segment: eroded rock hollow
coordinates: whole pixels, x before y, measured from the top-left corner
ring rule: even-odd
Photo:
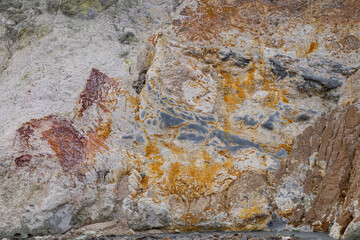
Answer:
[[[360,239],[360,100],[360,6],[357,0],[292,1],[244,0],[37,0],[33,1],[5,0],[0,3],[0,237],[15,237],[62,234],[74,228],[83,233],[94,231],[98,234],[136,234],[155,229],[159,232],[217,230],[249,231],[266,230],[326,231],[335,239]]]

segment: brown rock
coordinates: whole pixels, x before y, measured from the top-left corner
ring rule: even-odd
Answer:
[[[348,49],[352,50],[356,50],[360,48],[360,40],[356,37],[353,35],[349,35],[345,37],[339,42],[342,44],[348,48]]]
[[[360,127],[360,114],[358,109],[353,105],[349,105],[344,108],[333,111],[328,118],[321,117],[315,124],[315,128],[309,128],[297,137],[290,158],[307,160],[312,154],[318,152],[316,163],[314,169],[309,169],[304,183],[304,189],[307,194],[313,194],[315,198],[310,209],[305,214],[300,204],[298,205],[293,214],[287,216],[292,223],[297,222],[305,215],[305,222],[311,225],[314,230],[325,231],[330,223],[334,221],[337,214],[338,214],[336,221],[341,227],[340,233],[343,234],[346,228],[353,220],[352,216],[354,210],[349,207],[352,201],[359,199],[359,184],[360,178],[358,168],[360,161],[359,157],[360,147],[359,137]],[[289,175],[294,167],[289,167]],[[342,211],[336,211],[341,206]],[[317,136],[321,136],[318,142]],[[356,197],[355,191],[358,195]]]

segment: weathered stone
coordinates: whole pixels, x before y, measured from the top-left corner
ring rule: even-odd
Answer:
[[[150,199],[143,199],[140,201],[131,201],[125,202],[124,206],[126,209],[129,227],[135,230],[145,230],[154,228],[158,228],[165,227],[169,224],[168,215],[168,211],[167,207],[163,204],[159,205],[155,203]]]
[[[120,43],[125,44],[130,44],[136,41],[137,41],[135,34],[131,32],[126,32],[126,33],[119,35],[118,40],[119,38]]]
[[[360,118],[358,98],[360,69],[358,52],[359,5],[352,1],[273,1],[161,0],[60,0],[15,1],[0,2],[0,47],[2,70],[0,80],[0,237],[28,237],[32,235],[59,234],[67,233],[64,238],[85,238],[93,235],[136,234],[150,230],[148,238],[162,238],[157,233],[168,231],[211,230],[215,231],[270,230],[329,231],[332,237],[357,238],[359,216],[359,148]],[[226,240],[229,236],[219,232],[219,236],[195,235],[200,238],[215,237]]]

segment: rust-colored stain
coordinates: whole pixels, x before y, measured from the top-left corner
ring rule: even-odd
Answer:
[[[152,42],[153,46],[157,46],[156,45],[159,39],[162,35],[161,33],[155,35],[149,40]]]
[[[263,210],[255,203],[253,203],[254,205],[248,208],[245,208],[240,211],[239,212],[239,218],[247,219],[251,219],[254,215],[259,215],[263,214]]]
[[[87,81],[85,89],[80,95],[80,109],[77,113],[77,117],[81,118],[84,112],[94,104],[97,104],[102,111],[98,113],[97,125],[83,134],[73,126],[73,122],[67,119],[53,115],[38,119],[32,119],[17,130],[20,140],[21,145],[24,150],[30,150],[33,148],[29,142],[31,137],[38,131],[43,140],[46,140],[59,160],[64,171],[68,172],[76,166],[93,156],[95,152],[101,149],[108,149],[105,143],[110,136],[112,123],[111,118],[111,114],[114,110],[117,103],[117,98],[121,91],[118,86],[116,79],[110,78],[98,70],[93,68]],[[18,165],[23,165],[31,159],[26,154],[14,161]]]
[[[290,1],[275,1],[268,3],[263,0],[224,1],[211,0],[197,0],[197,7],[193,9],[187,8],[183,11],[187,13],[174,27],[175,32],[180,36],[192,41],[211,41],[221,38],[221,33],[234,29],[240,32],[246,32],[255,35],[267,36],[271,37],[274,33],[274,29],[278,29],[278,23],[271,20],[271,16],[279,14],[286,16],[290,24],[296,24],[331,25],[338,27],[339,25],[357,23],[360,19],[360,6],[357,1],[351,0],[345,0],[341,2],[341,6],[334,5],[324,9],[320,1],[312,1],[302,0],[302,3],[294,4]]]
[[[148,177],[143,183],[143,187],[147,187],[147,183],[152,183],[161,178],[162,175],[164,174],[163,167],[165,160],[161,154],[160,153],[161,149],[158,147],[158,143],[156,139],[151,139],[149,138],[145,148],[145,157],[152,161],[148,165],[149,176]]]
[[[42,139],[46,140],[55,153],[55,154],[64,170],[67,171],[74,166],[81,162],[84,158],[84,144],[85,140],[83,136],[75,129],[70,121],[66,119],[52,115],[51,115],[38,119],[33,119],[26,123],[21,128],[17,129],[20,136],[20,141],[21,143],[25,142],[27,144],[22,146],[24,150],[32,150],[32,146],[28,144],[30,138],[36,131],[40,131]],[[23,165],[31,160],[31,155],[23,155],[15,160],[16,165]]]
[[[32,156],[28,154],[24,154],[26,155],[21,155],[21,156],[16,158],[15,161],[16,166],[21,167],[23,167],[29,163],[32,158]]]
[[[19,135],[21,144],[25,147],[29,147],[29,141],[31,136],[34,132],[34,131],[30,125],[24,124],[26,125],[24,125],[18,129],[17,128],[17,132]]]
[[[81,107],[79,111],[79,116],[81,117],[84,111],[91,107],[95,103],[99,104],[100,108],[105,112],[109,112],[110,110],[107,106],[102,103],[109,101],[108,97],[110,89],[116,88],[117,85],[115,79],[112,79],[98,70],[99,69],[92,68],[90,75],[87,81],[85,89],[81,92],[80,97],[80,103]]]
[[[234,134],[238,134],[240,132],[234,132],[234,130],[230,119],[231,115],[238,107],[241,104],[247,99],[253,99],[255,93],[260,90],[266,92],[266,96],[261,99],[255,99],[253,100],[258,101],[265,107],[276,109],[279,102],[290,103],[287,97],[288,91],[280,86],[278,86],[267,70],[263,61],[258,61],[260,62],[252,63],[249,69],[244,76],[235,76],[231,73],[222,70],[223,66],[221,65],[215,70],[223,77],[220,86],[220,91],[219,91],[223,98],[223,102],[226,110],[223,129]]]
[[[296,52],[296,56],[299,58],[304,57],[308,58],[311,53],[315,52],[318,48],[319,46],[317,42],[310,42],[310,45],[309,45],[305,47],[299,47],[297,51]]]
[[[85,138],[76,130],[68,120],[62,119],[52,116],[49,119],[52,125],[50,129],[43,132],[42,134],[44,139],[48,141],[49,144],[55,153],[57,158],[59,159],[61,165],[65,171],[67,171],[83,161],[85,157],[84,146]]]
[[[90,130],[87,134],[86,137],[86,145],[87,151],[89,154],[94,153],[98,150],[102,149],[103,148],[107,150],[108,150],[108,148],[105,144],[106,141],[109,137],[111,133],[111,127],[112,123],[110,120],[106,121],[102,120],[98,120],[98,124],[95,129]]]
[[[307,52],[304,53],[307,55],[313,53],[314,51],[318,49],[318,43],[316,42],[311,42],[309,48]]]
[[[163,193],[167,196],[172,195],[179,200],[186,202],[186,201],[190,202],[195,200],[202,196],[212,192],[212,186],[215,181],[215,175],[219,172],[221,168],[221,164],[211,163],[205,163],[198,166],[194,160],[193,162],[187,163],[175,162],[171,164],[170,168],[167,173],[167,179],[160,183]]]

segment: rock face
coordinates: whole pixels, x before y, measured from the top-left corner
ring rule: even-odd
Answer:
[[[356,239],[360,238],[360,142],[360,104],[357,100],[360,90],[360,24],[359,5],[354,1],[270,1],[160,0],[148,1],[61,0],[33,1],[1,1],[0,49],[2,66],[0,80],[0,237],[22,237],[63,233],[71,229],[82,231],[95,230],[100,234],[130,234],[155,229],[162,231],[215,230],[277,230],[328,231],[333,238]]]

